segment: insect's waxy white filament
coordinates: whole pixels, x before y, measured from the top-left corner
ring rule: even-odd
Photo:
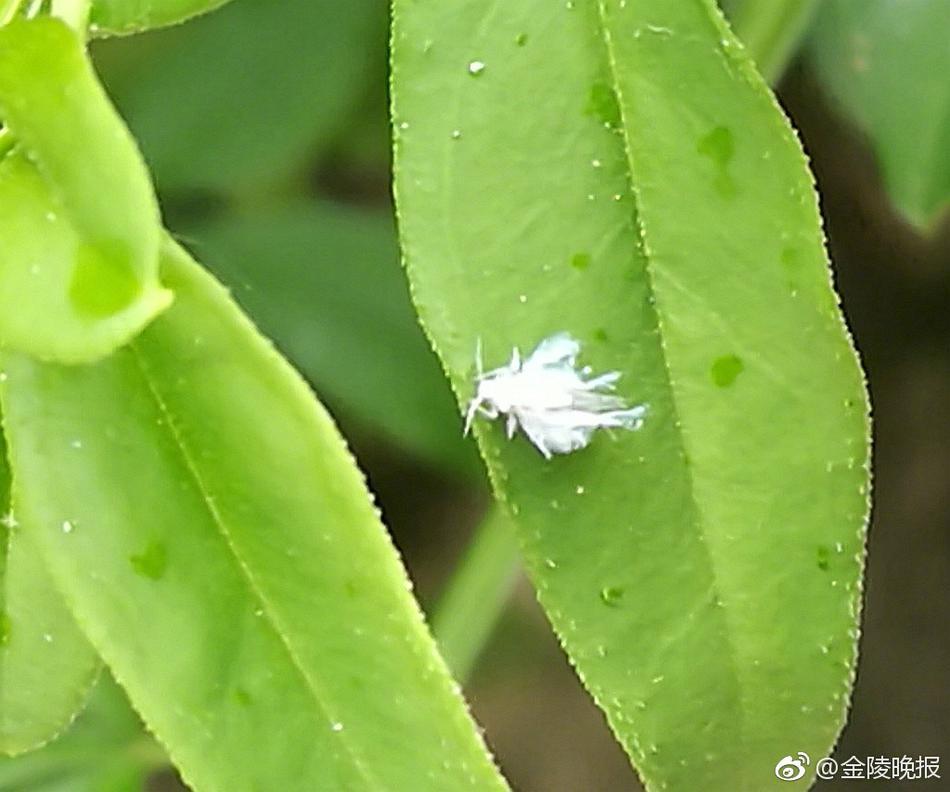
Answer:
[[[476,354],[477,375],[476,391],[467,408],[464,432],[468,434],[476,413],[493,420],[505,414],[507,435],[511,438],[519,427],[546,458],[575,451],[588,445],[598,428],[635,430],[641,427],[647,406],[627,407],[623,399],[611,392],[621,375],[615,371],[587,379],[575,368],[580,349],[579,342],[566,333],[558,333],[540,342],[531,354],[522,362],[518,348],[513,349],[508,365],[486,372],[482,372],[480,344]]]

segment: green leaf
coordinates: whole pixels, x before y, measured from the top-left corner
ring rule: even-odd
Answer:
[[[142,792],[148,773],[164,763],[160,749],[143,731],[141,724],[116,683],[105,674],[95,686],[88,706],[66,734],[41,750],[16,759],[0,759],[0,792]]]
[[[498,495],[511,513],[539,597],[580,675],[651,790],[761,790],[784,785],[772,773],[778,759],[800,749],[817,759],[830,749],[843,723],[854,667],[867,505],[868,423],[862,376],[832,290],[812,182],[794,133],[715,8],[704,0],[608,0],[552,4],[531,0],[499,4],[395,0],[393,76],[397,203],[404,254],[418,307],[461,402],[473,394],[475,340],[482,339],[486,367],[504,364],[516,344],[525,352],[556,331],[568,331],[583,343],[581,365],[622,372],[619,394],[650,409],[641,431],[596,436],[589,448],[547,461],[522,437],[506,440],[503,426],[478,419],[477,435]]]
[[[349,114],[361,99],[372,66],[385,50],[385,7],[377,0],[352,0],[344,4],[326,0],[292,0],[288,2],[239,2],[180,28],[156,34],[147,55],[137,58],[138,42],[115,42],[130,50],[114,70],[114,97],[140,142],[161,190],[208,189],[224,192],[247,191],[256,185],[278,183],[292,177],[296,168],[326,147],[345,125]]]
[[[126,35],[140,32],[152,28],[176,24],[195,16],[215,9],[225,4],[229,0],[93,0],[90,17],[90,33],[97,36]]]
[[[475,478],[480,471],[473,445],[463,441],[460,416],[440,368],[419,327],[400,267],[392,215],[380,212],[354,210],[323,202],[236,216],[188,231],[211,270],[234,291],[238,301],[327,398],[405,447],[445,469]]]
[[[97,657],[80,632],[52,584],[39,556],[30,544],[22,540],[10,502],[10,477],[6,459],[6,446],[0,433],[0,585],[0,743],[0,753],[14,755],[35,749],[52,739],[68,725],[82,707],[99,666]]]
[[[36,542],[84,630],[190,785],[197,789],[504,789],[410,594],[404,571],[367,495],[365,485],[334,426],[299,378],[239,312],[223,290],[178,248],[167,243],[162,274],[178,296],[175,305],[126,348],[93,367],[69,368],[8,356],[3,400],[24,533]],[[70,453],[75,438],[83,443],[83,454]]]
[[[0,344],[46,359],[77,363],[104,356],[133,336],[170,302],[170,295],[158,282],[159,213],[147,173],[130,136],[114,112],[96,80],[77,35],[59,20],[45,18],[14,22],[0,29],[0,116],[20,143],[0,163]]]
[[[3,573],[3,610],[0,614],[0,632],[3,640],[0,646],[0,753],[15,755],[38,748],[60,733],[83,707],[90,686],[99,667],[98,659],[81,632],[55,589],[36,549],[15,531],[7,547],[6,568]]]
[[[950,201],[950,81],[950,48],[947,44],[947,32],[950,28],[950,4],[942,0],[915,0],[903,3],[875,0],[854,3],[847,0],[825,0],[815,25],[810,47],[811,63],[831,95],[867,135],[875,151],[887,190],[896,208],[910,221],[923,228],[934,228]]]

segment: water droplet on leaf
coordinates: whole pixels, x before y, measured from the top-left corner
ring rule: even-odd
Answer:
[[[611,607],[620,607],[624,595],[624,591],[623,587],[609,586],[600,590],[600,598],[603,603]]]

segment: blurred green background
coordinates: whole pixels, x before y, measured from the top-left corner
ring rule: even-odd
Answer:
[[[474,447],[460,437],[461,421],[438,364],[415,320],[400,267],[391,201],[387,85],[387,4],[382,0],[237,0],[219,11],[177,28],[93,45],[94,57],[111,94],[139,141],[157,182],[167,225],[233,292],[236,299],[307,377],[340,424],[369,480],[429,613],[489,502]],[[944,755],[943,778],[950,779],[950,417],[950,227],[943,212],[950,190],[950,2],[830,0],[811,19],[802,47],[779,85],[780,99],[800,132],[816,173],[840,293],[868,374],[876,416],[875,505],[871,534],[862,656],[853,709],[836,757]],[[466,691],[506,776],[518,790],[637,790],[631,769],[564,659],[527,585],[522,580]],[[170,790],[181,788],[113,685],[105,678],[75,730],[39,753],[0,765],[0,791],[117,792],[143,788]]]

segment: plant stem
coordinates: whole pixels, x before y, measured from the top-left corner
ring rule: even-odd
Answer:
[[[808,28],[808,24],[818,7],[820,0],[743,0],[732,16],[732,28],[754,61],[763,77],[773,86],[777,83],[794,54],[801,39]]]
[[[454,572],[440,600],[433,619],[433,630],[443,656],[458,681],[464,682],[468,677],[493,630],[512,592],[520,565],[519,552],[510,521],[500,508],[495,506],[491,510],[478,527],[461,563]]]

